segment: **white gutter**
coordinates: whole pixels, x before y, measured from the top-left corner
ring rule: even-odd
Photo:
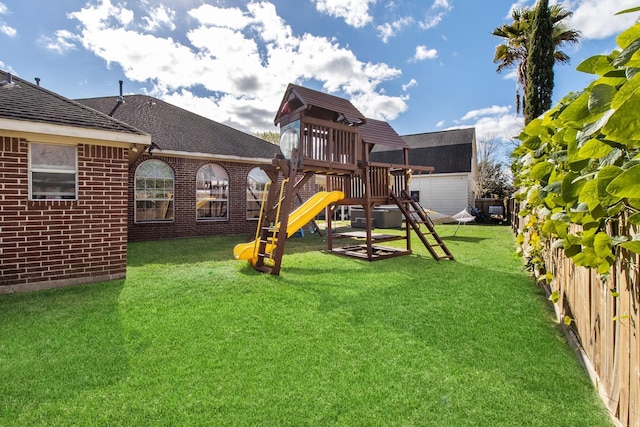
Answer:
[[[271,163],[272,158],[243,157],[239,156],[193,152],[189,152],[170,150],[163,150],[156,148],[154,148],[151,153],[154,156],[181,157],[179,158],[196,158],[200,159],[204,158],[220,160],[233,162],[250,163],[260,164],[267,163]],[[277,153],[274,149],[274,155]]]

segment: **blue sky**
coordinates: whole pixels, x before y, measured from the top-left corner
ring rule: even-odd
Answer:
[[[123,80],[125,94],[148,94],[246,132],[275,130],[273,119],[287,83],[292,82],[347,98],[367,116],[388,121],[400,135],[475,126],[478,140],[498,139],[506,141],[518,133],[523,121],[514,112],[515,79],[513,73],[496,74],[493,53],[500,40],[490,34],[495,27],[511,22],[510,12],[513,7],[532,6],[535,1],[487,0],[287,0],[253,1],[219,0],[0,0],[0,68],[30,81],[39,76],[42,86],[71,99],[118,95],[118,80]],[[572,64],[556,67],[554,103],[569,92],[582,90],[593,78],[574,70],[581,61],[593,55],[609,52],[616,47],[615,36],[634,23],[638,13],[614,16],[617,11],[637,6],[639,0],[564,0],[563,7],[574,12],[571,25],[583,33],[581,44],[565,47]]]

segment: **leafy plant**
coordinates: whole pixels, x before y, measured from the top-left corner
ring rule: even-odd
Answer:
[[[529,251],[535,255],[549,242],[553,248],[563,248],[567,257],[571,258],[576,265],[596,269],[602,274],[607,274],[616,258],[618,246],[640,254],[640,234],[630,237],[607,232],[607,224],[624,216],[629,224],[640,225],[640,121],[636,118],[640,107],[640,24],[635,24],[617,37],[618,49],[607,55],[596,55],[582,62],[576,70],[595,75],[595,80],[581,92],[568,94],[556,106],[528,124],[519,137],[521,144],[514,154],[515,185],[519,189],[515,198],[526,203],[520,215],[532,215],[525,228],[529,236]],[[538,264],[543,261],[537,258],[532,264]]]

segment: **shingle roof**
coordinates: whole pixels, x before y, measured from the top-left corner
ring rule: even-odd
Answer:
[[[314,107],[320,108],[341,114],[348,120],[353,123],[365,123],[365,117],[349,100],[301,86],[290,83],[287,87],[274,121],[277,125],[281,116],[286,115],[285,107],[288,102],[295,98],[299,100],[305,108],[310,109]]]
[[[359,127],[361,138],[366,143],[375,144],[375,146],[383,146],[395,149],[408,147],[407,144],[387,122],[373,119],[366,119],[366,123]]]
[[[122,104],[115,111],[113,116],[137,127],[152,135],[153,142],[158,145],[160,149],[188,153],[199,153],[249,158],[259,158],[268,159],[273,158],[276,153],[280,153],[279,146],[211,120],[153,97],[145,95],[126,95]],[[111,112],[117,104],[119,96],[79,99],[78,102],[107,113]]]
[[[472,172],[475,142],[475,128],[467,128],[436,132],[432,132],[402,136],[402,139],[409,145],[409,164],[434,166],[434,173],[449,173]],[[395,147],[376,145],[371,154],[371,159],[378,162],[395,163],[402,161],[402,150]]]
[[[112,118],[107,115],[36,85],[0,70],[0,118],[7,119],[75,127],[97,130],[113,131],[145,136],[145,133],[131,125]],[[11,79],[11,84],[7,81]]]

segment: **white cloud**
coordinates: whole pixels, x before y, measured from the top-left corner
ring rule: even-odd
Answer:
[[[270,2],[250,3],[245,7],[224,9],[205,4],[186,13],[190,19],[182,20],[177,11],[173,19],[190,23],[188,29],[179,29],[187,39],[174,39],[140,32],[144,19],[132,20],[133,12],[104,0],[98,5],[85,7],[69,16],[79,21],[79,33],[65,38],[80,45],[109,64],[121,67],[127,79],[147,85],[147,93],[214,120],[248,132],[273,129],[274,112],[288,83],[319,82],[325,91],[349,98],[362,111],[371,117],[391,120],[407,109],[406,97],[385,94],[380,83],[401,77],[401,70],[384,63],[362,62],[352,51],[333,40],[308,34],[294,35],[291,29],[276,12],[275,6]]]
[[[494,106],[473,110],[466,113],[461,119],[456,121],[459,124],[447,129],[453,129],[469,127],[474,127],[476,130],[477,141],[495,139],[507,142],[512,141],[521,131],[524,125],[522,117],[516,116],[511,112],[511,106],[498,106]]]
[[[427,30],[436,27],[441,21],[444,15],[444,13],[440,13],[436,15],[428,15],[425,19],[425,20],[419,22],[419,26],[423,29]]]
[[[234,30],[240,30],[251,23],[251,18],[244,13],[240,8],[222,8],[206,4],[202,5],[187,12],[192,18],[198,20],[202,25],[209,26],[213,26],[233,29]]]
[[[387,43],[390,38],[394,36],[405,27],[410,25],[416,21],[411,17],[404,17],[390,23],[385,23],[377,26],[376,29],[378,31],[378,35],[384,43]]]
[[[429,49],[423,45],[418,45],[414,55],[411,59],[412,62],[415,62],[430,59],[436,59],[438,55],[436,49]]]
[[[10,37],[14,37],[17,33],[16,29],[8,25],[1,22],[0,23],[0,33],[4,34]]]
[[[432,9],[438,9],[451,10],[452,8],[450,0],[435,0],[432,6]]]
[[[443,126],[444,126],[445,122],[444,120],[439,120],[441,121],[437,122],[435,126],[438,128],[439,128]]]
[[[44,46],[48,50],[50,50],[59,54],[63,54],[66,52],[77,49],[76,42],[78,39],[78,37],[72,33],[66,30],[59,30],[55,32],[55,37],[53,38],[43,36],[39,39],[39,43]]]
[[[4,21],[0,20],[0,33],[5,35],[9,37],[15,37],[18,31],[14,28],[5,23]],[[0,2],[0,15],[4,15],[9,14],[9,10],[8,8],[4,3]]]
[[[163,27],[165,27],[172,31],[176,28],[174,22],[176,12],[163,5],[160,5],[156,7],[149,10],[149,15],[142,18],[145,23],[144,29],[147,31],[152,32],[157,30]]]
[[[581,32],[584,39],[603,39],[615,35],[632,26],[639,16],[638,12],[619,15],[614,15],[618,12],[638,6],[637,0],[610,0],[606,1],[600,0],[551,0],[549,4],[561,4],[564,9],[573,12],[573,16],[567,21],[572,28]],[[504,17],[511,22],[512,19],[511,14],[514,8],[531,8],[535,6],[535,1],[531,0],[520,0],[512,4],[508,14]]]
[[[395,119],[409,108],[405,102],[409,97],[395,97],[370,93],[361,93],[351,98],[352,103],[367,117],[386,121],[390,121]]]
[[[517,69],[513,69],[507,73],[503,75],[503,79],[506,80],[512,80],[517,81]]]
[[[603,39],[621,32],[632,25],[638,18],[638,12],[619,15],[615,15],[617,12],[638,6],[638,0],[619,0],[613,1],[591,0],[582,0],[577,2],[566,1],[562,3],[566,10],[573,10],[573,15],[571,19],[571,26],[582,33],[582,36],[586,39]]]
[[[476,110],[473,110],[466,113],[460,120],[464,121],[477,118],[482,116],[491,115],[498,115],[505,114],[509,112],[511,108],[510,106],[501,106],[493,105],[493,106]]]
[[[373,19],[369,11],[369,4],[377,2],[375,0],[315,0],[317,10],[322,13],[325,13],[331,16],[344,19],[347,24],[356,28],[360,28],[370,23]]]
[[[4,70],[5,71],[14,75],[19,75],[11,66],[7,64],[0,60],[0,69]]]
[[[409,83],[402,85],[402,89],[403,91],[407,91],[410,88],[418,85],[417,80],[412,78],[409,82]]]
[[[435,0],[431,7],[431,10],[443,10],[435,14],[428,13],[424,20],[419,22],[419,26],[423,29],[427,30],[436,27],[442,20],[447,13],[452,10],[451,0]]]

